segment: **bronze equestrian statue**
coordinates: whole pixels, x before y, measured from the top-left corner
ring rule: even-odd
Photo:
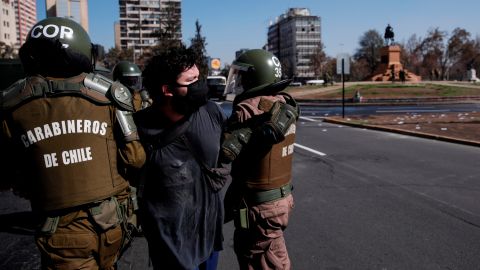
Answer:
[[[387,47],[389,45],[393,45],[394,41],[394,35],[393,28],[392,28],[389,23],[387,27],[386,27],[384,36]]]

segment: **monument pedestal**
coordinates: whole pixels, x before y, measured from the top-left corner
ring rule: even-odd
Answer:
[[[391,46],[386,46],[380,49],[381,58],[381,62],[374,72],[367,80],[376,81],[392,81],[392,69],[396,81],[399,81],[399,71],[404,70],[405,74],[405,80],[407,81],[416,82],[421,81],[421,77],[412,73],[407,70],[403,69],[403,67],[400,61],[400,56],[401,48],[396,45]]]

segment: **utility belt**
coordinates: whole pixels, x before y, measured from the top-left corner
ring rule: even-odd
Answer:
[[[100,234],[119,225],[122,226],[124,233],[123,247],[127,247],[137,230],[137,226],[135,212],[138,208],[138,204],[136,194],[136,188],[132,187],[129,187],[129,194],[122,194],[116,197],[111,197],[101,201],[81,206],[58,211],[54,211],[47,213],[44,221],[42,225],[39,229],[38,233],[44,235],[53,235],[60,224],[65,226],[72,222],[77,218],[88,218],[95,224]]]
[[[280,199],[287,196],[291,193],[293,189],[293,186],[290,182],[278,188],[273,189],[269,190],[255,190],[247,189],[244,197],[248,204],[253,205],[255,205],[272,201]]]
[[[278,188],[267,190],[262,191],[256,190],[246,190],[244,197],[238,209],[234,210],[234,223],[237,228],[247,229],[250,227],[249,222],[249,218],[248,207],[252,206],[273,201],[286,197],[291,194],[293,189],[293,185],[289,181],[289,183]]]

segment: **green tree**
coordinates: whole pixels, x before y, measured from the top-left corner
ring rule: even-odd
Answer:
[[[416,49],[422,41],[416,34],[412,34],[406,43],[398,44],[401,48],[401,62],[404,68],[409,70],[416,74],[422,73],[420,69],[421,65],[422,56]]]
[[[435,73],[440,72],[441,66],[443,59],[445,47],[444,41],[446,37],[447,32],[439,30],[438,26],[437,28],[431,29],[426,36],[415,50],[415,53],[419,53],[422,57],[422,62],[421,66],[423,70],[424,75],[427,74],[432,77],[437,77],[430,75]]]
[[[311,66],[313,67],[313,71],[316,78],[321,78],[325,72],[327,72],[326,68],[325,66],[329,59],[324,51],[324,47],[323,43],[320,43],[315,49],[315,50],[310,59]]]
[[[464,68],[475,68],[478,72],[480,69],[480,36],[477,36],[475,40],[473,40],[465,46],[460,63],[461,64],[462,64]]]
[[[447,31],[443,31],[438,28],[434,28],[429,31],[426,37],[417,47],[414,52],[422,57],[422,66],[424,73],[423,75],[431,76],[432,71],[437,71],[439,75],[439,79],[444,79],[449,80],[451,75],[457,79],[461,79],[462,76],[466,71],[467,66],[472,65],[478,57],[479,51],[476,41],[470,38],[471,34],[463,28],[455,28],[449,35]]]
[[[133,63],[133,49],[131,48],[125,50],[118,48],[112,48],[105,54],[104,63],[105,67],[112,70],[116,63],[123,60],[128,61],[132,61]]]
[[[350,79],[353,81],[359,81],[363,80],[368,77],[372,73],[366,58],[361,58],[356,60],[354,59],[351,63],[350,74],[351,72]]]
[[[292,62],[291,58],[287,58],[280,60],[282,71],[282,79],[292,78],[295,79],[295,77],[299,74],[295,73],[294,75],[294,71],[295,63]]]
[[[446,51],[444,52],[444,56],[443,60],[441,64],[442,76],[449,81],[451,68],[455,65],[466,65],[465,60],[465,55],[473,52],[473,47],[474,41],[470,39],[470,33],[464,29],[460,28],[455,28],[452,32],[446,46]]]
[[[373,73],[380,62],[380,54],[379,50],[383,47],[384,41],[380,33],[376,30],[371,29],[373,30],[369,30],[362,35],[359,40],[359,47],[354,55],[354,59],[359,63],[363,63],[367,65],[369,69],[370,73]],[[363,59],[365,61],[359,61]]]
[[[201,31],[202,26],[200,24],[198,20],[196,20],[195,25],[195,36],[189,41],[191,41],[190,48],[196,53],[198,61],[196,64],[200,72],[200,76],[203,77],[209,76],[208,75],[209,70],[208,66],[208,62],[206,54],[206,38],[202,36]]]
[[[160,27],[156,32],[152,33],[152,37],[157,37],[157,44],[148,49],[144,51],[141,57],[143,61],[150,58],[151,56],[156,55],[167,50],[172,47],[177,47],[182,45],[181,36],[181,23],[180,16],[179,7],[174,4],[168,5],[162,9],[160,20]]]

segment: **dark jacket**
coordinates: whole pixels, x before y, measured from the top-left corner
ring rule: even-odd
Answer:
[[[150,107],[134,115],[137,124],[142,142],[146,148],[148,159],[145,170],[145,178],[141,195],[143,226],[144,232],[148,241],[150,255],[155,268],[170,269],[193,269],[208,258],[212,251],[222,249],[223,204],[221,192],[214,192],[209,186],[199,163],[180,137],[165,145],[158,141],[159,135],[183,124],[182,121],[167,129],[159,117],[158,112]],[[216,165],[219,153],[222,127],[226,118],[219,106],[212,102],[208,102],[188,118],[189,124],[183,134],[188,140],[200,158],[208,165],[212,167]]]

